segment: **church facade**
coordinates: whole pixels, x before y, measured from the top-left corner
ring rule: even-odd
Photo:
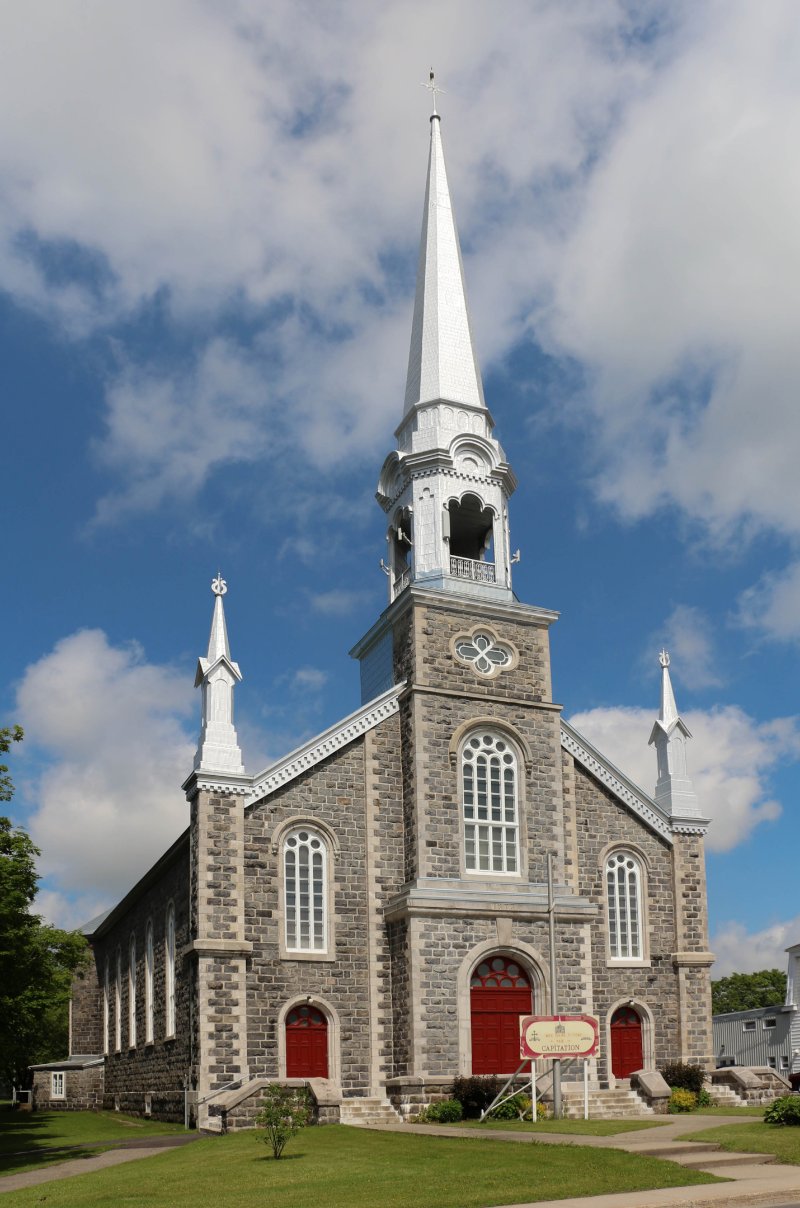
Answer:
[[[405,404],[394,448],[382,466],[377,497],[386,517],[388,607],[351,653],[360,661],[363,704],[357,711],[256,776],[243,768],[233,717],[233,695],[242,674],[231,655],[223,604],[226,584],[217,578],[209,649],[197,668],[203,721],[194,767],[184,786],[190,810],[189,828],[122,901],[89,928],[95,964],[73,995],[70,1062],[37,1076],[37,1100],[70,1104],[70,1078],[78,1088],[84,1061],[100,1102],[128,1111],[181,1118],[187,1104],[200,1127],[218,1129],[241,1122],[267,1080],[301,1078],[311,1083],[323,1116],[348,1120],[359,1107],[405,1113],[446,1092],[457,1074],[512,1074],[519,1064],[518,1016],[531,1013],[590,1013],[600,1019],[600,1049],[589,1070],[592,1087],[628,1085],[631,1073],[678,1059],[712,1066],[711,1013],[702,817],[686,769],[687,730],[676,709],[666,655],[662,655],[662,700],[653,730],[655,794],[639,789],[565,721],[552,693],[548,631],[558,614],[516,600],[508,512],[517,480],[493,431],[474,348],[438,118],[434,112]],[[583,1076],[567,1066],[565,1081]]]

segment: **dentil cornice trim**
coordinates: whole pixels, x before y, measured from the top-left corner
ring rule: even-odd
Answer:
[[[336,725],[289,754],[254,778],[246,805],[255,803],[289,782],[305,771],[324,760],[398,711],[398,699],[405,687],[405,680],[371,701]]]

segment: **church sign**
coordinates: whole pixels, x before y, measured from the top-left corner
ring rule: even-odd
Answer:
[[[595,1016],[580,1014],[581,1015],[520,1016],[520,1056],[527,1059],[546,1058],[551,1059],[586,1058],[597,1054],[599,1037],[599,1020]]]

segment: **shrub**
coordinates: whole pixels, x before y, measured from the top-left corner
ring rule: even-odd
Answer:
[[[672,1090],[668,1105],[668,1112],[672,1114],[685,1113],[694,1111],[698,1105],[697,1095],[691,1091],[678,1087]]]
[[[697,1096],[703,1090],[705,1081],[705,1070],[699,1065],[680,1062],[670,1062],[659,1069],[669,1087],[683,1089],[691,1092]]]
[[[483,1077],[472,1076],[468,1077],[459,1077],[454,1080],[451,1091],[452,1097],[460,1102],[462,1106],[464,1118],[479,1118],[495,1097],[500,1089],[497,1079],[492,1076]]]
[[[255,1124],[266,1129],[266,1136],[260,1138],[270,1145],[275,1159],[279,1159],[288,1141],[310,1121],[310,1099],[307,1091],[274,1084],[270,1084],[266,1089],[262,1109],[256,1117]]]
[[[492,1112],[492,1118],[500,1120],[511,1120],[524,1118],[523,1114],[523,1110],[530,1111],[530,1098],[521,1094],[517,1094],[498,1105]]]
[[[422,1122],[441,1123],[459,1122],[463,1116],[463,1109],[461,1103],[454,1098],[429,1104],[421,1113],[419,1118]]]
[[[800,1125],[800,1097],[793,1095],[787,1095],[772,1102],[766,1109],[764,1113],[764,1121],[769,1124],[782,1125]]]
[[[543,1120],[548,1118],[548,1110],[543,1102],[539,1101],[537,1104],[537,1120]]]
[[[698,1107],[709,1107],[712,1103],[712,1099],[710,1094],[704,1087],[698,1094]]]

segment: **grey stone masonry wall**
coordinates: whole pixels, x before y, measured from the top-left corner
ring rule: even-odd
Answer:
[[[647,1023],[645,1041],[652,1025],[651,1058],[657,1067],[667,1060],[680,1060],[679,985],[673,961],[676,939],[676,920],[673,875],[673,852],[668,842],[659,837],[578,764],[574,768],[575,804],[579,867],[579,892],[598,904],[598,923],[592,930],[592,976],[595,1014],[600,1017],[601,1035],[599,1070],[601,1079],[610,1077],[608,1023],[615,1007],[634,999]],[[609,963],[604,874],[605,857],[611,844],[624,844],[640,855],[647,874],[643,921],[647,945],[644,963],[625,966]]]
[[[708,951],[708,926],[704,845],[703,835],[676,834],[674,844],[674,888],[677,916],[677,949],[673,957],[680,993],[681,1056],[684,1061],[701,1064],[709,1070],[715,1067],[712,1030],[710,967],[714,957]]]
[[[251,946],[245,941],[244,794],[222,784],[217,788],[201,787],[191,793],[192,901],[192,929],[191,952],[196,990],[196,1009],[194,1020],[195,1077],[198,1105],[197,1118],[200,1128],[219,1128],[219,1120],[212,1117],[211,1098],[230,1084],[248,1080],[250,1074],[247,1058],[247,958]]]
[[[98,978],[96,966],[93,961],[91,965],[75,974],[72,981],[69,1020],[70,1024],[69,1047],[70,1054],[100,1054],[102,1050],[102,991]]]
[[[412,1053],[412,1026],[409,977],[410,973],[410,956],[407,920],[403,919],[388,924],[388,935],[391,959],[391,1001],[393,1024],[393,1054],[392,1069],[394,1077],[405,1077],[409,1075],[413,1064]]]
[[[248,976],[249,1060],[252,1076],[281,1077],[285,1074],[283,1018],[292,1003],[310,1001],[325,1013],[329,1021],[329,1076],[347,1096],[368,1096],[376,1080],[381,1084],[392,1069],[391,956],[382,908],[404,879],[403,829],[399,722],[396,714],[380,724],[368,736],[357,739],[247,811],[246,822],[246,937],[254,947]],[[327,954],[283,954],[282,835],[297,819],[318,827],[328,844],[331,917]]]
[[[106,1058],[104,1105],[137,1115],[145,1112],[145,1096],[151,1096],[153,1117],[179,1121],[183,1119],[183,1084],[191,1065],[191,998],[193,990],[190,966],[180,956],[189,939],[189,878],[188,843],[178,849],[173,860],[149,886],[130,904],[129,909],[93,943],[98,981],[103,986],[106,957],[109,961],[111,983],[109,1035],[109,1052]],[[166,916],[170,902],[175,908],[176,944],[175,982],[176,1026],[173,1039],[166,1036]],[[145,954],[147,921],[152,920],[154,944],[154,1043],[146,1044],[145,993]],[[131,934],[136,940],[136,1045],[132,1047],[129,1025],[128,956]],[[121,1049],[115,1047],[114,1003],[117,950],[122,956]]]
[[[34,1071],[33,1102],[36,1110],[56,1111],[65,1110],[100,1110],[103,1105],[103,1069],[102,1064],[81,1069],[64,1069],[64,1084],[65,1096],[61,1098],[52,1098],[52,1069]]]

